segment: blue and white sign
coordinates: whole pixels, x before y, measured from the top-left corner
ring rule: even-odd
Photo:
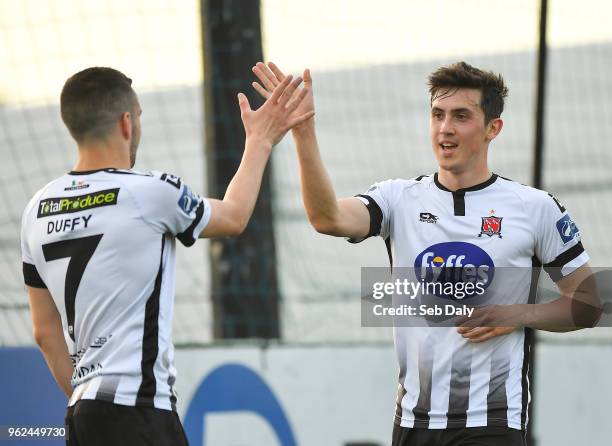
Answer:
[[[281,446],[297,446],[291,427],[282,407],[271,389],[257,373],[251,369],[240,364],[225,364],[215,369],[204,378],[192,397],[185,417],[184,428],[190,444],[208,446],[206,439],[212,436],[206,432],[211,426],[211,415],[216,414],[249,413],[256,416],[266,423],[276,436],[277,444]]]

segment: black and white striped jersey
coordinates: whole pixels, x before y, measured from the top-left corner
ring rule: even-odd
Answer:
[[[35,194],[25,209],[22,220],[21,243],[25,284],[33,287],[48,288],[61,316],[65,339],[74,364],[72,383],[74,389],[69,406],[81,399],[97,399],[130,406],[148,406],[174,411],[176,398],[173,387],[176,373],[173,365],[172,320],[175,280],[175,238],[188,247],[193,244],[210,219],[211,209],[209,202],[195,194],[177,177],[161,172],[139,173],[132,170],[103,169],[87,172],[71,172],[51,182]]]
[[[435,174],[408,180],[389,180],[375,184],[359,198],[368,208],[371,218],[370,235],[379,235],[385,240],[393,268],[402,267],[422,271],[432,268],[466,266],[491,272],[496,268],[510,267],[524,274],[523,278],[513,282],[511,292],[515,303],[528,303],[533,295],[533,282],[537,280],[532,267],[539,271],[541,266],[557,281],[589,261],[581,243],[578,228],[564,208],[555,198],[545,192],[494,175],[484,183],[452,192],[444,187]],[[400,368],[399,387],[395,423],[405,427],[417,427],[435,429],[483,426],[505,426],[524,430],[528,421],[529,388],[528,371],[532,330],[524,329],[480,343],[469,343],[452,327],[406,327],[394,326],[395,346]]]

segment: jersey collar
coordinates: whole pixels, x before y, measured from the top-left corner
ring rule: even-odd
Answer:
[[[471,191],[475,191],[483,189],[489,186],[495,182],[498,176],[493,173],[489,179],[481,183],[465,188],[461,188],[454,191],[450,190],[440,183],[437,171],[434,175],[434,181],[437,187],[442,190],[453,193],[463,193]]]
[[[74,171],[72,170],[68,172],[68,175],[87,175],[102,171],[111,172],[115,172],[122,169],[112,168],[102,168],[98,169],[85,171]]]
[[[495,182],[498,176],[496,174],[492,174],[490,178],[483,182],[467,188],[461,188],[454,191],[450,190],[440,183],[438,177],[438,173],[434,173],[434,182],[437,187],[441,190],[452,193],[454,216],[465,216],[465,196],[466,192],[481,190],[489,186]]]

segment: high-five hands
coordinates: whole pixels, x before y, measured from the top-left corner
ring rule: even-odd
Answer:
[[[285,77],[271,89],[271,93],[266,95],[266,101],[258,110],[252,110],[246,96],[242,93],[238,93],[238,98],[242,120],[247,138],[261,139],[265,143],[269,143],[272,147],[279,142],[288,130],[314,117],[314,109],[306,110],[298,108],[309,93],[309,87],[298,89],[303,80],[299,77],[294,79],[290,75]]]
[[[259,62],[251,69],[261,83],[253,82],[252,85],[259,94],[266,99],[270,97],[278,86],[288,77],[272,62],[266,64]],[[294,111],[292,117],[304,116],[311,112],[310,117],[295,127],[300,128],[313,123],[314,110],[314,100],[312,86],[312,80],[310,72],[307,68],[303,73],[304,87],[291,92],[295,98],[304,95],[302,99]]]

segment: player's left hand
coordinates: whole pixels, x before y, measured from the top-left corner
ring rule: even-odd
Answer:
[[[458,329],[458,333],[472,343],[484,342],[498,336],[507,335],[523,325],[526,308],[522,305],[492,305],[475,309],[470,317],[462,317],[457,321]]]
[[[460,327],[456,330],[465,338],[466,338],[468,342],[473,343],[477,343],[486,341],[495,337],[509,334],[513,332],[517,327]]]
[[[308,88],[298,88],[302,81],[299,77],[294,80],[290,74],[284,78],[274,89],[261,107],[256,110],[251,109],[248,99],[242,92],[237,95],[242,119],[247,139],[251,138],[260,139],[274,146],[279,142],[288,130],[314,117],[314,110],[309,111],[302,114],[295,114],[296,110],[309,92]]]
[[[267,65],[259,61],[252,69],[253,72],[257,77],[261,83],[255,82],[252,83],[253,88],[265,99],[269,98],[276,87],[285,79],[286,75],[271,61]],[[304,88],[307,92],[294,112],[294,116],[302,116],[308,113],[314,113],[315,108],[314,103],[312,80],[310,70],[306,69],[303,74]],[[313,117],[296,126],[295,129],[313,124]],[[296,95],[300,93],[299,89],[292,94]]]

